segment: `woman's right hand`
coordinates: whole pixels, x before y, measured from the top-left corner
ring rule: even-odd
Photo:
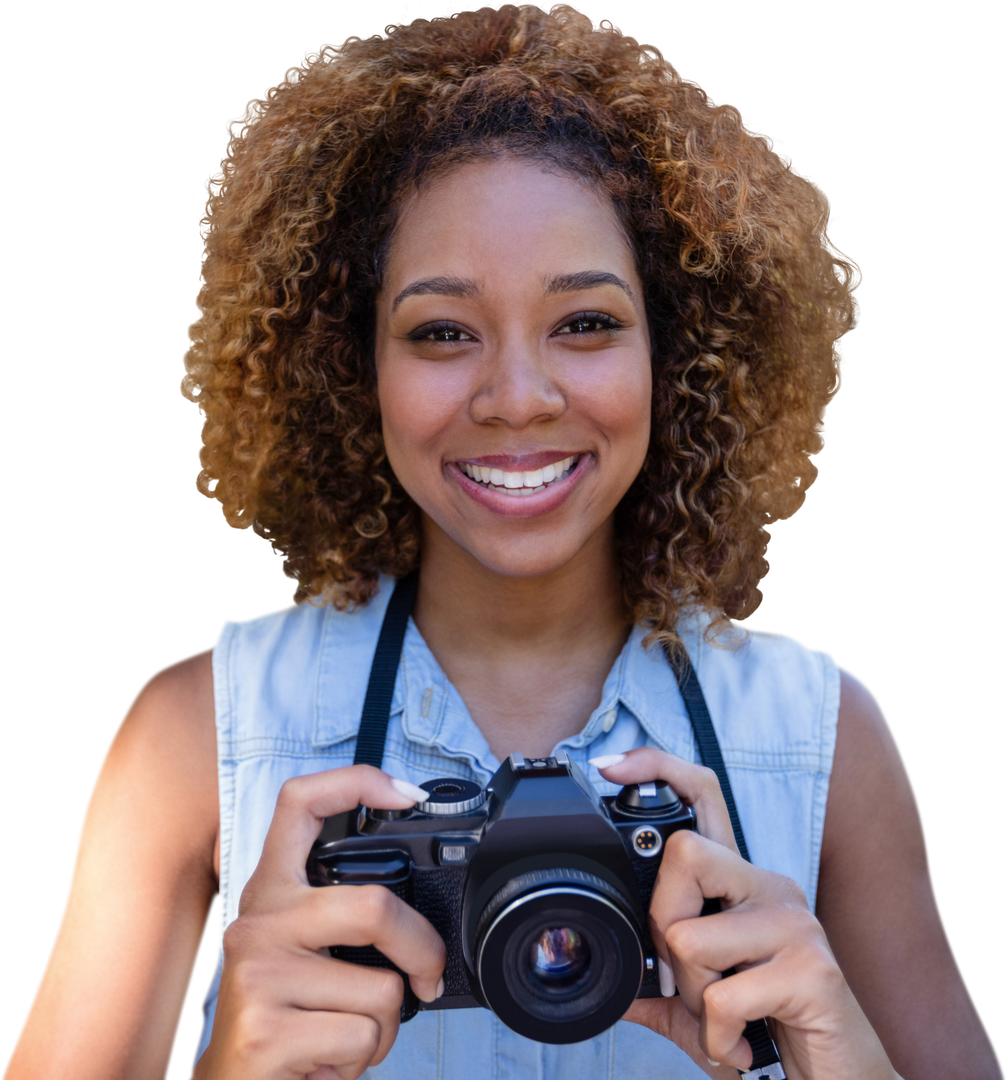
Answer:
[[[375,946],[407,974],[413,991],[422,1001],[433,1001],[443,989],[444,944],[428,920],[381,885],[311,887],[304,866],[325,817],[362,806],[404,810],[424,793],[369,766],[358,765],[289,780],[282,786],[259,864],[242,894],[238,918],[225,930],[223,970],[211,1042],[195,1068],[194,1080],[356,1080],[367,1067],[384,1059],[396,1038],[404,988],[401,977],[392,970],[359,966],[330,957],[328,945]]]

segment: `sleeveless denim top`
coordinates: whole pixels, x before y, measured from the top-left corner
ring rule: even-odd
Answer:
[[[288,778],[351,764],[373,653],[393,582],[387,581],[367,607],[352,613],[306,605],[225,629],[213,655],[220,805],[220,886],[224,927],[237,917],[240,894],[257,864],[280,786]],[[714,647],[703,638],[704,618],[694,617],[679,628],[709,705],[754,864],[794,878],[814,909],[823,827],[839,703],[839,675],[831,659],[782,637],[759,633],[737,634],[732,647]],[[623,1022],[590,1041],[562,1046],[539,1044],[515,1034],[486,1009],[424,1011],[403,1025],[388,1058],[363,1074],[372,1080],[589,1080],[633,1074],[697,1080],[705,1076],[677,1046],[639,1025]],[[410,619],[395,687],[383,766],[387,773],[415,784],[440,776],[461,777],[485,785],[500,764]],[[600,794],[615,793],[586,759],[650,744],[693,762],[700,757],[675,677],[660,649],[643,650],[644,630],[635,627],[605,682],[601,701],[580,733],[557,744],[592,778]],[[219,969],[204,1006],[206,1018],[199,1054],[209,1042],[220,975]]]

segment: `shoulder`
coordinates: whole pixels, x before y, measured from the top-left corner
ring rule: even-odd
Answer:
[[[10,1077],[163,1075],[168,1058],[172,1031],[216,883],[214,853],[217,830],[217,797],[211,657],[205,652],[157,674],[140,693],[112,744],[89,806],[66,913],[51,961],[9,1072]]]
[[[911,788],[894,740],[876,701],[866,688],[849,673],[840,673],[840,700],[834,757],[823,846],[823,860],[838,857],[847,845],[846,836],[882,817],[890,834],[898,834],[898,842],[907,856],[923,859],[922,836]]]
[[[328,604],[309,602],[246,622],[227,624],[213,653],[213,664],[219,682],[252,681],[258,691],[267,693],[288,677],[300,679],[310,678],[326,663],[335,660],[345,666],[366,660],[368,667],[391,590],[382,589],[367,605],[341,611]]]
[[[755,631],[727,630],[710,643],[698,627],[691,641],[685,638],[711,711],[723,739],[725,756],[732,748],[758,757],[763,764],[770,762],[829,773],[840,701],[840,680],[838,668],[827,654],[812,650],[787,637]]]
[[[901,868],[902,872],[924,873],[931,884],[930,863],[922,812],[907,759],[882,701],[865,679],[841,663],[840,668],[840,696],[828,800],[822,843],[821,882],[860,879],[860,888],[870,890],[883,886],[886,866]],[[894,864],[881,862],[875,857],[883,852],[900,855]],[[872,846],[865,852],[863,840],[872,837]]]
[[[350,610],[338,610],[330,604],[308,602],[246,623],[227,624],[213,653],[213,688],[217,733],[222,756],[228,758],[248,750],[293,743],[319,745],[338,741],[355,731],[371,665],[391,589],[383,587],[367,605]]]
[[[205,869],[212,870],[218,827],[216,745],[212,653],[206,652],[169,667],[152,678],[138,695],[110,749],[95,798],[114,806],[129,803],[134,819],[145,821],[161,843],[168,843],[180,858],[203,863]]]

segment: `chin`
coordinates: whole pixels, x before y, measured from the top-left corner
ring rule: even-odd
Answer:
[[[498,528],[446,516],[442,524],[424,512],[423,562],[433,561],[446,569],[453,567],[465,573],[474,571],[478,576],[486,571],[506,579],[543,579],[560,572],[582,559],[614,558],[611,514],[597,519],[576,516],[564,522],[539,522],[537,528],[530,522],[509,522]]]
[[[487,570],[502,577],[514,579],[544,578],[561,571],[575,559],[588,543],[566,545],[557,543],[554,535],[545,540],[527,544],[487,545],[463,545],[466,554]]]

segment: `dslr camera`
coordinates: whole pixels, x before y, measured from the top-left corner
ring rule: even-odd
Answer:
[[[529,759],[513,753],[484,789],[466,779],[442,778],[422,784],[429,797],[408,810],[360,809],[327,818],[307,862],[308,880],[313,886],[380,883],[425,915],[443,939],[447,949],[443,995],[433,1003],[420,1003],[406,986],[402,1018],[407,1021],[419,1010],[487,1006],[517,1033],[543,1043],[564,1044],[590,1039],[616,1023],[636,998],[660,996],[656,954],[647,926],[647,913],[664,844],[674,830],[696,828],[695,814],[664,781],[624,786],[618,795],[600,797],[582,771],[565,756]],[[395,968],[376,948],[331,947],[332,955],[351,962]]]

